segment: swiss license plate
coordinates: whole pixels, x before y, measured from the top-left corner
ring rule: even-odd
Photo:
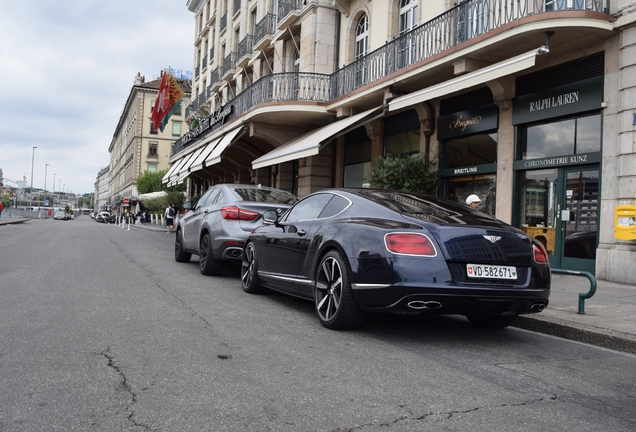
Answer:
[[[503,279],[513,280],[517,279],[517,272],[516,267],[512,266],[480,265],[482,264],[467,264],[467,276],[470,278]]]

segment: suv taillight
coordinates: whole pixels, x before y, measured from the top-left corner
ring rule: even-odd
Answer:
[[[261,214],[258,212],[239,208],[235,206],[229,206],[221,209],[221,214],[224,219],[233,220],[247,220],[245,221],[253,220]]]
[[[548,258],[547,253],[545,249],[542,244],[533,243],[533,251],[534,261],[538,263],[545,264],[549,263],[548,262]]]

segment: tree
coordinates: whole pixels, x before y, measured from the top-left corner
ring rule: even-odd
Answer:
[[[163,170],[158,172],[154,172],[146,171],[138,177],[136,183],[137,189],[139,194],[142,194],[154,192],[158,192],[164,190],[163,185],[161,181],[167,170]]]
[[[369,176],[370,183],[373,188],[397,190],[411,192],[436,195],[439,184],[440,174],[438,170],[432,170],[432,166],[435,161],[431,161],[427,155],[422,155],[412,156],[407,154],[403,155],[396,155],[390,154],[384,157],[379,157],[376,161],[376,166],[371,169]]]

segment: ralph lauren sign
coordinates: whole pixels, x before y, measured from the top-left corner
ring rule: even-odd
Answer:
[[[438,139],[441,140],[492,130],[496,130],[498,126],[498,107],[494,104],[455,113],[438,118]]]
[[[593,110],[600,109],[603,99],[603,77],[600,76],[556,87],[543,91],[517,97],[513,102],[513,124],[516,125]]]

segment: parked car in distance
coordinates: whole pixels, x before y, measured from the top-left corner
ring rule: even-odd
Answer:
[[[348,329],[360,326],[369,312],[388,312],[404,314],[461,314],[478,327],[502,328],[511,324],[518,315],[541,312],[548,304],[551,279],[547,253],[543,246],[520,230],[480,212],[441,198],[406,192],[366,189],[333,189],[318,192],[305,197],[280,217],[274,212],[264,213],[265,224],[255,229],[246,242],[241,266],[241,281],[244,292],[259,293],[264,287],[313,301],[318,318],[323,326],[333,329]]]
[[[56,220],[68,220],[66,213],[62,211],[56,211],[53,216],[53,219]]]
[[[240,184],[221,184],[211,187],[193,206],[186,202],[183,207],[190,210],[179,219],[175,237],[175,261],[180,262],[189,262],[192,254],[198,255],[200,271],[205,275],[220,275],[225,264],[229,262],[240,262],[245,241],[252,230],[263,223],[262,214],[268,210],[276,214],[284,212],[296,202],[297,198],[293,194],[274,188]]]

